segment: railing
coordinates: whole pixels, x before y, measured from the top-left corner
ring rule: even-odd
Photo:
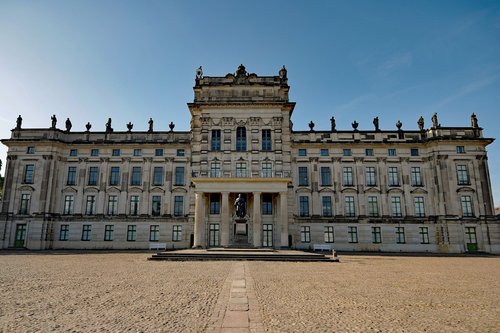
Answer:
[[[287,178],[291,177],[291,171],[275,171],[277,172],[267,171],[250,172],[247,170],[239,170],[227,171],[214,170],[207,172],[194,172],[192,176],[195,178],[256,178]]]

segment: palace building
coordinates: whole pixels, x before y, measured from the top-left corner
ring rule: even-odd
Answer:
[[[197,247],[257,247],[311,249],[317,244],[328,245],[338,251],[373,251],[454,253],[475,252],[500,253],[500,223],[495,218],[486,147],[495,139],[485,138],[474,113],[469,126],[460,127],[441,127],[435,114],[431,126],[426,128],[421,117],[415,130],[405,130],[399,121],[394,130],[381,130],[375,117],[373,131],[358,130],[356,120],[350,130],[337,130],[334,117],[329,118],[330,130],[315,130],[312,121],[308,130],[294,130],[291,117],[296,103],[290,102],[287,72],[284,66],[275,77],[249,74],[242,64],[235,73],[219,77],[202,76],[201,66],[196,73],[193,102],[187,104],[191,115],[191,128],[189,132],[176,131],[172,122],[169,130],[157,131],[151,118],[148,131],[134,131],[131,123],[127,124],[128,131],[113,131],[110,118],[104,131],[93,131],[89,122],[83,132],[71,131],[71,121],[66,120],[66,129],[59,129],[54,115],[51,128],[23,128],[21,116],[9,139],[1,140],[8,148],[3,197],[0,216],[0,248],[57,249],[148,249],[152,243],[163,243],[167,249]]]

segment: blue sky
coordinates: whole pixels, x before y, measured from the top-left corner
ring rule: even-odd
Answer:
[[[404,129],[417,129],[416,121],[421,114],[429,127],[432,114],[437,111],[442,126],[469,126],[471,113],[475,111],[487,137],[500,137],[500,1],[161,1],[15,1],[1,0],[0,5],[0,138],[8,138],[19,113],[24,117],[23,127],[50,127],[50,115],[56,114],[61,128],[65,119],[70,116],[75,131],[82,130],[89,120],[95,130],[103,130],[108,117],[112,117],[114,130],[126,130],[125,124],[131,121],[136,130],[147,130],[147,120],[152,116],[157,130],[167,130],[171,120],[178,130],[189,130],[189,112],[185,104],[192,101],[195,69],[201,65],[206,76],[221,76],[235,71],[240,62],[257,75],[276,75],[281,65],[287,65],[290,87],[290,98],[297,103],[293,116],[294,130],[305,130],[310,119],[316,123],[316,129],[328,129],[331,115],[336,117],[338,129],[350,129],[351,121],[358,120],[361,129],[372,129],[372,117],[379,116],[381,129],[395,129],[396,120],[401,120]],[[500,152],[496,141],[488,149],[495,204],[500,204]],[[6,148],[1,146],[0,159],[5,160]]]

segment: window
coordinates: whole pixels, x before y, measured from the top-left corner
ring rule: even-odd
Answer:
[[[184,184],[184,167],[176,167],[175,170],[175,180],[174,185],[177,186],[183,186]]]
[[[173,241],[177,242],[182,240],[182,226],[180,225],[173,225],[172,234],[172,241]]]
[[[429,236],[428,227],[419,227],[420,239],[420,243],[423,244],[429,244]]]
[[[130,198],[130,215],[135,216],[137,216],[139,213],[139,196],[137,195],[131,195]]]
[[[305,217],[309,216],[309,198],[306,196],[299,196],[299,216],[301,217]]]
[[[153,195],[152,198],[152,216],[159,216],[161,213],[161,196],[155,195]]]
[[[244,127],[238,127],[236,131],[236,151],[246,151],[246,128]]]
[[[327,243],[333,243],[334,241],[334,230],[333,226],[325,226],[324,229],[324,242]]]
[[[388,185],[391,186],[399,186],[399,182],[398,169],[397,167],[389,167],[388,170]]]
[[[150,228],[150,232],[149,241],[158,241],[159,239],[160,232],[159,231],[159,225],[151,225]]]
[[[141,167],[132,167],[132,174],[131,181],[131,185],[140,186],[141,184],[141,176],[142,172]]]
[[[309,243],[310,241],[310,226],[301,226],[301,242],[304,243]]]
[[[70,151],[69,155],[72,156],[76,156],[78,155],[77,150],[78,149],[70,149]]]
[[[298,168],[299,174],[299,186],[308,186],[308,168],[306,167],[300,167]]]
[[[29,146],[28,148],[27,146],[27,150],[26,153],[29,154],[34,154],[35,152],[35,147],[33,146]]]
[[[375,186],[377,185],[376,176],[376,168],[374,167],[366,167],[366,186]]]
[[[212,215],[216,215],[220,214],[220,205],[221,201],[220,194],[216,193],[211,193],[210,196],[210,214]]]
[[[221,131],[220,129],[216,129],[211,131],[211,150],[214,151],[220,151],[221,149]]]
[[[34,166],[33,164],[29,164],[25,166],[23,181],[23,183],[28,184],[33,184],[34,180]]]
[[[370,148],[366,148],[368,149],[365,149],[365,156],[374,156],[374,150]]]
[[[184,207],[183,208],[184,197],[182,196],[175,196],[174,199],[174,216],[181,216],[183,215]]]
[[[210,223],[209,226],[209,246],[211,247],[220,246],[220,225],[217,223]]]
[[[466,240],[468,244],[477,244],[476,228],[474,227],[465,227]]]
[[[263,129],[262,132],[262,150],[265,151],[271,151],[272,147],[271,134],[271,130],[269,129]]]
[[[299,149],[298,151],[298,155],[301,156],[307,156],[307,149]]]
[[[155,155],[156,157],[160,157],[164,155],[164,150],[161,148],[156,148],[155,151]]]
[[[355,217],[356,213],[355,210],[354,201],[354,197],[352,196],[346,196],[345,199],[345,215],[348,217]]]
[[[236,177],[240,178],[247,177],[247,166],[246,162],[236,162]]]
[[[121,154],[121,150],[119,149],[112,149],[112,156],[120,156]]]
[[[111,167],[111,170],[109,178],[109,185],[115,186],[120,184],[120,167]]]
[[[272,206],[272,194],[266,193],[262,195],[262,214],[265,215],[272,215],[273,211]]]
[[[263,224],[263,232],[262,243],[263,247],[272,247],[273,245],[273,225],[271,224]]]
[[[343,185],[346,186],[353,186],[353,172],[352,167],[343,167]]]
[[[176,156],[181,157],[185,156],[185,150],[183,149],[177,149],[176,152]]]
[[[402,217],[401,204],[401,198],[399,197],[391,197],[391,206],[392,216],[395,217]]]
[[[91,166],[93,167],[89,167],[88,185],[93,186],[97,185],[98,181],[99,173],[99,168],[95,166]]]
[[[269,178],[273,176],[272,169],[272,162],[262,162],[262,167],[261,165],[262,171],[262,177],[265,178]]]
[[[142,150],[140,149],[134,149],[133,152],[133,156],[137,157],[142,156]]]
[[[470,185],[469,176],[467,165],[457,165],[457,181],[458,185]]]
[[[472,201],[471,196],[467,195],[463,195],[465,196],[461,196],[461,201],[462,213],[464,217],[472,217],[475,215],[473,214]]]
[[[85,214],[87,215],[91,215],[95,214],[95,195],[88,195],[86,199],[86,207]]]
[[[411,148],[410,151],[410,155],[413,156],[419,156],[419,149],[417,148]]]
[[[378,203],[377,198],[376,196],[368,196],[368,215],[371,217],[378,217],[379,215]]]
[[[91,225],[83,225],[82,228],[82,236],[81,240],[84,241],[90,241],[91,239]]]
[[[377,244],[382,242],[381,237],[381,228],[379,227],[372,227],[372,243]]]
[[[67,185],[76,185],[76,168],[75,166],[71,166],[69,167],[68,168],[67,181]]]
[[[405,242],[405,228],[403,227],[396,227],[396,240],[397,244],[404,244]]]
[[[415,212],[415,216],[418,217],[425,217],[424,200],[424,198],[422,197],[416,197],[414,198]]]
[[[90,155],[94,157],[97,156],[99,156],[99,149],[94,149],[96,148],[92,149],[91,148],[91,153]]]
[[[104,241],[113,241],[113,237],[114,225],[105,225],[105,228]]]
[[[153,185],[155,186],[159,186],[163,185],[163,167],[154,167],[153,172]]]
[[[411,182],[412,186],[423,186],[420,167],[411,167]]]
[[[388,156],[396,156],[396,149],[392,148],[389,148],[388,151]]]
[[[348,242],[351,243],[358,243],[358,239],[357,228],[356,226],[349,226],[348,229]]]
[[[115,215],[117,214],[118,202],[118,196],[116,195],[109,195],[108,201],[108,205],[107,214],[110,215]]]
[[[460,154],[464,154],[465,152],[465,147],[463,146],[456,146],[456,153]]]
[[[322,212],[324,217],[331,217],[332,215],[332,200],[331,196],[322,196]]]
[[[69,226],[68,224],[64,224],[60,226],[60,231],[59,240],[62,241],[67,241],[69,238]]]
[[[64,205],[63,214],[66,215],[73,214],[74,200],[74,196],[72,195],[65,195]]]
[[[24,193],[26,194],[21,194],[21,198],[19,214],[23,215],[27,215],[29,214],[30,202],[31,196],[32,195]]]
[[[327,149],[320,149],[320,156],[329,156],[329,150]]]
[[[218,178],[221,176],[220,167],[220,162],[218,161],[212,161],[210,167],[210,177],[217,178]]]
[[[136,225],[128,225],[127,228],[127,241],[136,241],[136,234],[137,230]]]
[[[351,149],[343,149],[343,156],[351,156],[352,154],[352,153]]]
[[[324,186],[331,186],[332,184],[331,170],[330,167],[321,167],[320,172],[321,170],[321,185]]]

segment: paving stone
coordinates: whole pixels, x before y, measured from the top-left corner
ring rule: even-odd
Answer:
[[[230,303],[241,304],[248,304],[248,298],[246,297],[236,297],[238,298],[231,297],[229,301]]]
[[[231,293],[237,292],[240,293],[246,293],[247,291],[247,289],[245,288],[237,288],[233,287],[232,289],[231,287]]]
[[[228,308],[228,310],[233,311],[248,311],[249,309],[249,307],[247,303],[229,303]]]
[[[248,311],[226,311],[226,313],[222,327],[223,328],[235,327],[239,327],[248,328],[249,324]]]
[[[249,328],[222,328],[221,333],[248,333],[250,332]]]
[[[247,293],[245,292],[232,292],[231,294],[231,298],[240,298],[245,297],[245,298],[247,297]]]

